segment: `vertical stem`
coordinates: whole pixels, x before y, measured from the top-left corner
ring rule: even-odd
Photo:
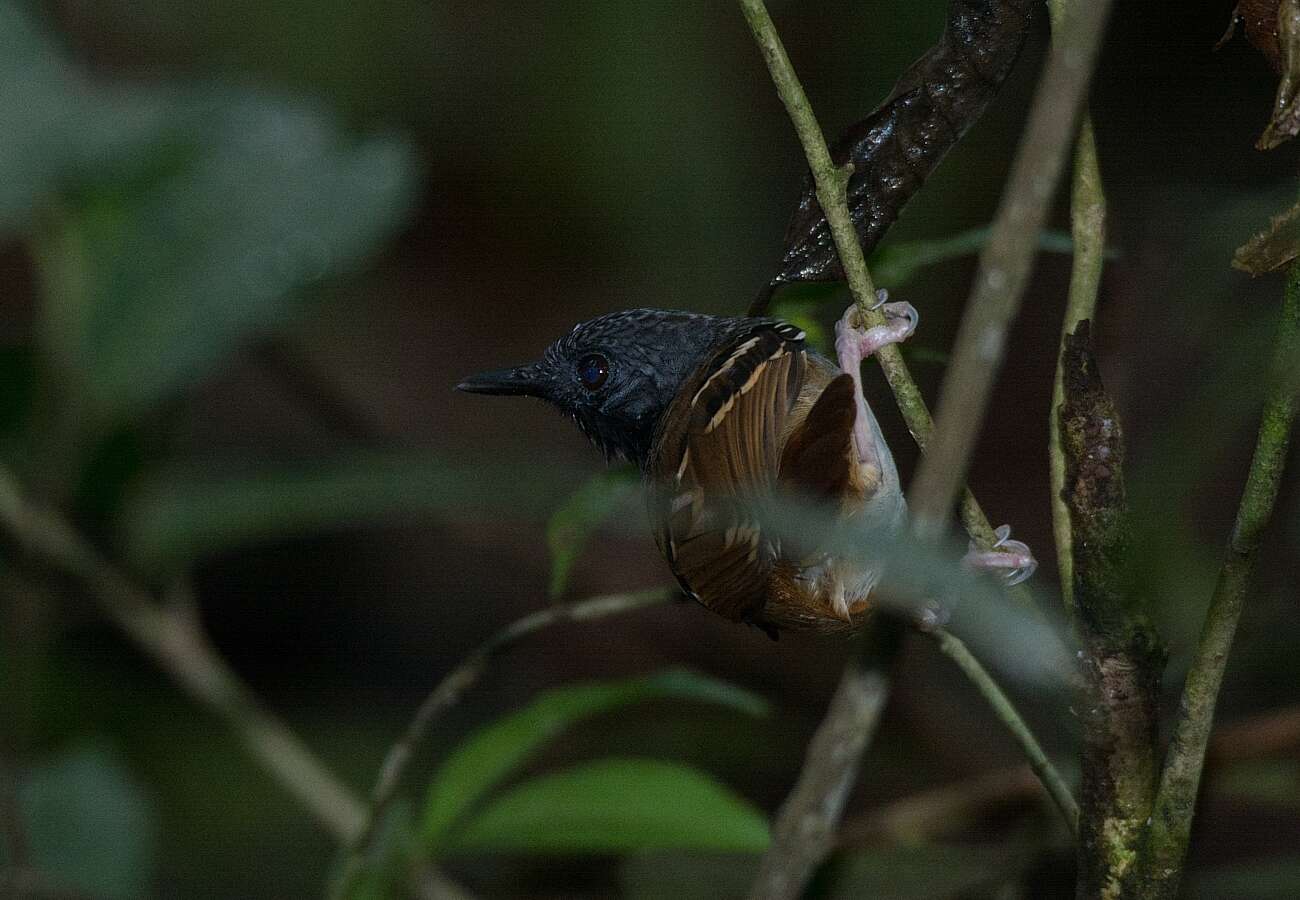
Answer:
[[[1277,330],[1271,382],[1266,397],[1256,444],[1238,512],[1195,654],[1186,680],[1155,803],[1144,868],[1146,878],[1142,897],[1174,898],[1180,880],[1217,699],[1233,638],[1249,589],[1262,535],[1274,513],[1297,410],[1296,370],[1300,365],[1300,261],[1293,263],[1287,277],[1281,319]]]
[[[1046,217],[1086,93],[1110,8],[1110,0],[1094,0],[1075,9],[1067,27],[1055,35],[988,242],[980,256],[980,266],[954,345],[954,352],[940,393],[935,438],[922,461],[910,493],[916,523],[923,533],[941,531],[959,492],[992,389],[1003,358],[1010,324],[1018,309],[1030,274],[1041,227]]]
[[[889,682],[880,663],[856,654],[845,669],[824,721],[809,744],[798,781],[784,802],[774,824],[771,848],[761,858],[759,871],[749,893],[749,900],[781,900],[799,896],[819,865],[835,847],[834,834],[857,775],[860,760],[874,732],[889,692]]]
[[[796,130],[816,186],[816,196],[829,225],[844,273],[863,325],[869,327],[886,324],[882,312],[869,308],[875,303],[875,288],[848,211],[845,189],[849,172],[835,166],[818,122],[762,0],[739,0],[740,6],[764,58],[780,98]],[[875,354],[911,435],[923,453],[928,451],[934,421],[920,390],[910,373],[898,345],[888,345]],[[982,549],[990,549],[997,539],[992,526],[973,494],[966,490],[958,511],[964,528]],[[1028,592],[1019,586],[1011,590],[1013,597],[1027,606],[1031,602]]]
[[[1091,346],[1090,323],[1086,318],[1066,337],[1061,360],[1064,401],[1059,410],[1064,486],[1061,496],[1069,513],[1076,629],[1083,649],[1081,660],[1087,691],[1082,700],[1081,817],[1078,852],[1079,898],[1122,898],[1132,878],[1154,799],[1157,775],[1159,687],[1165,654],[1139,596],[1130,589],[1131,541],[1124,470],[1125,448],[1119,415],[1104,387]]]
[[[875,303],[875,286],[872,280],[846,205],[845,192],[852,165],[840,167],[833,162],[822,131],[766,8],[762,0],[740,0],[740,5],[769,70],[779,96],[797,133],[813,176],[818,201],[829,225],[848,285],[865,323],[869,325],[884,324],[884,315],[869,308]]]
[[[1070,285],[1061,334],[1061,346],[1083,319],[1094,320],[1104,259],[1106,215],[1107,210],[1091,118],[1085,116],[1076,142],[1071,207],[1071,228],[1074,250]],[[1050,413],[1049,450],[1052,519],[1062,594],[1068,612],[1075,618],[1073,583],[1073,558],[1069,511],[1061,495],[1065,485],[1065,462],[1061,447],[1060,408],[1064,400],[1062,357],[1058,351]],[[1055,10],[1063,4],[1057,2],[1051,7]]]

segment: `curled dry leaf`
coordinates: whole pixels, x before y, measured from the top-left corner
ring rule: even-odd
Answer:
[[[1239,22],[1243,25],[1246,37],[1265,58],[1280,78],[1268,125],[1256,143],[1257,149],[1266,150],[1276,147],[1300,133],[1300,0],[1242,0],[1233,10],[1231,21],[1219,45],[1231,39]]]
[[[1233,37],[1237,24],[1241,23],[1247,38],[1254,47],[1262,53],[1276,73],[1282,74],[1282,55],[1277,28],[1280,0],[1241,0],[1233,10],[1229,26],[1219,44],[1225,43]]]
[[[1276,23],[1276,34],[1280,49],[1282,62],[1281,75],[1269,123],[1257,143],[1257,147],[1262,150],[1272,149],[1300,133],[1300,0],[1282,0],[1278,5]]]
[[[865,254],[871,252],[905,205],[947,153],[980,116],[1010,72],[1028,32],[1034,6],[1033,0],[951,0],[946,27],[938,42],[904,73],[884,102],[869,117],[851,127],[830,149],[836,164],[853,166],[847,185],[847,204]],[[783,284],[840,280],[844,278],[828,224],[816,198],[814,181],[809,176],[786,234],[783,257],[778,272],[750,309],[752,315],[764,315],[773,290]]]

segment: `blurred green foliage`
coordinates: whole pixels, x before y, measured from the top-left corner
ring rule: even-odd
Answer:
[[[548,853],[619,853],[633,850],[673,848],[760,851],[768,845],[769,837],[765,814],[695,769],[661,760],[610,758],[576,765],[560,772],[542,775],[505,792],[468,821],[447,849],[451,852],[494,851]]]
[[[421,841],[431,852],[438,852],[449,839],[452,847],[458,845],[454,830],[469,810],[493,788],[521,768],[547,742],[579,720],[637,702],[674,699],[721,704],[751,715],[764,713],[766,705],[760,698],[733,686],[688,671],[672,670],[637,679],[572,685],[548,691],[524,709],[476,733],[459,746],[440,767],[429,785],[421,828]]]
[[[50,757],[27,773],[19,788],[18,797],[34,867],[52,880],[55,887],[113,900],[131,900],[148,894],[153,882],[159,835],[157,814],[149,794],[133,778],[120,758],[107,748],[85,746]]]
[[[590,477],[553,512],[547,525],[547,542],[551,557],[551,571],[548,592],[552,599],[562,596],[568,586],[569,576],[575,561],[593,535],[602,529],[607,519],[623,507],[639,486],[640,477],[633,466],[623,466],[602,471]]]
[[[405,804],[390,810],[370,862],[346,887],[350,897],[386,896],[395,893],[417,862],[449,855],[495,852],[528,853],[620,853],[648,849],[761,850],[769,840],[765,814],[699,770],[686,764],[643,758],[603,758],[509,784],[551,742],[578,723],[635,704],[658,701],[709,704],[751,716],[765,715],[768,707],[764,699],[728,683],[687,670],[671,669],[636,678],[578,683],[548,690],[527,706],[476,731],[454,748],[433,774],[417,822]]]

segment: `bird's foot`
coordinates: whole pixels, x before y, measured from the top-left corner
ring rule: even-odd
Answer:
[[[886,320],[886,324],[865,328],[860,324],[857,305],[850,305],[836,325],[836,351],[839,367],[853,378],[857,411],[854,429],[854,442],[859,462],[873,467],[877,473],[882,471],[889,448],[877,445],[869,424],[870,416],[862,389],[861,364],[864,359],[889,344],[901,342],[914,332],[919,321],[919,315],[913,306],[905,302],[888,303],[888,292],[882,289],[877,292],[877,305],[872,309],[880,309]]]
[[[999,573],[1008,587],[1025,582],[1036,569],[1038,564],[1030,549],[1025,543],[1010,538],[1011,526],[1003,524],[994,531],[997,538],[991,551],[981,551],[974,541],[970,542],[968,552],[963,558],[962,562],[965,567],[975,570]]]
[[[873,308],[881,311],[886,320],[886,324],[865,328],[860,324],[857,306],[852,304],[836,324],[836,349],[841,370],[855,374],[862,361],[885,346],[903,341],[913,334],[919,322],[919,312],[908,302],[888,302],[888,292],[881,288],[877,293],[877,303]]]

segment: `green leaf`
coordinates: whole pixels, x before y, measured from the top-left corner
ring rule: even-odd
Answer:
[[[0,2],[0,74],[11,88],[0,96],[0,228],[23,225],[39,211],[34,233],[43,299],[39,331],[45,358],[61,369],[82,420],[103,429],[140,413],[204,377],[240,343],[282,325],[300,311],[308,294],[325,280],[348,274],[384,245],[406,218],[415,195],[416,157],[408,142],[389,135],[349,135],[334,118],[309,104],[263,90],[224,84],[102,85],[75,64],[11,3]]]
[[[35,867],[60,885],[98,897],[130,899],[150,895],[158,831],[154,805],[145,797],[120,761],[108,751],[86,748],[63,755],[31,771],[20,788],[20,801]]]
[[[602,523],[618,509],[635,490],[639,480],[635,467],[628,466],[602,471],[591,477],[567,498],[551,517],[547,529],[547,539],[552,565],[548,591],[551,598],[557,598],[565,592],[571,568],[591,536]]]
[[[500,796],[453,834],[449,851],[505,851],[529,853],[620,853],[644,849],[685,848],[761,852],[771,840],[766,819],[758,809],[702,772],[679,764],[656,760],[612,758],[594,761],[527,781]]]
[[[455,467],[423,453],[367,453],[299,466],[262,467],[224,475],[186,470],[156,473],[131,491],[118,521],[118,540],[126,557],[138,568],[150,573],[171,572],[199,558],[243,546],[292,535],[403,518],[439,517],[472,509],[518,516],[544,512],[548,475],[535,476],[529,491],[502,496],[499,486],[517,476],[517,466]]]
[[[124,85],[112,91],[98,90],[87,84],[84,74],[70,65],[53,39],[32,21],[18,3],[0,1],[0,82],[7,87],[0,95],[0,132],[6,136],[0,143],[0,232],[22,225],[38,206],[45,205],[60,188],[84,180],[91,171],[117,169],[167,130],[164,106],[147,100],[150,91]]]
[[[109,182],[78,194],[53,221],[43,257],[48,284],[49,324],[45,331],[51,357],[68,365],[92,412],[109,420],[135,415],[203,377],[241,342],[285,324],[303,308],[305,290],[353,269],[382,246],[406,216],[414,183],[413,155],[404,143],[385,136],[356,140],[342,134],[328,116],[271,94],[213,87],[189,92],[179,100],[166,102],[173,133],[153,148],[142,173],[129,184]]]
[[[588,682],[549,690],[537,697],[529,706],[480,730],[459,745],[436,772],[428,789],[421,831],[423,845],[434,851],[439,850],[456,824],[496,786],[519,770],[544,744],[578,721],[633,703],[655,699],[683,699],[726,706],[753,716],[766,713],[766,702],[749,691],[688,670],[672,669],[633,679]]]

